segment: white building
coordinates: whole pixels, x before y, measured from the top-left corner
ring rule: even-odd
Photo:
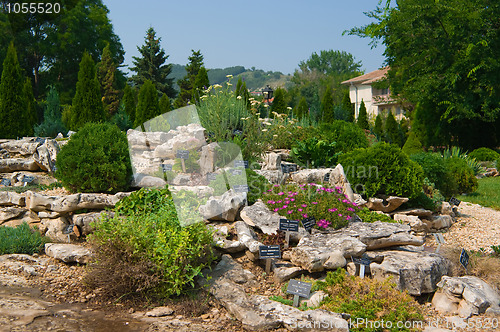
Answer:
[[[368,118],[373,121],[378,114],[382,112],[391,110],[398,121],[404,116],[404,112],[400,105],[395,100],[390,97],[390,91],[388,88],[384,89],[377,89],[372,86],[372,84],[384,79],[389,67],[385,67],[366,74],[341,82],[345,85],[349,85],[351,102],[355,104],[355,117],[358,117],[361,101],[363,101],[366,107]]]

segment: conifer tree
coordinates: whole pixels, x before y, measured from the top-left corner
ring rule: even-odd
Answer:
[[[301,97],[298,104],[296,106],[293,111],[294,116],[298,119],[300,120],[301,119],[308,116],[308,109],[307,102],[305,97]]]
[[[129,118],[130,122],[133,123],[135,122],[136,106],[135,94],[134,90],[129,86],[131,85],[126,84],[124,89],[123,98],[124,109]]]
[[[242,96],[243,98],[241,91],[243,83],[241,76],[238,79],[236,86],[235,92],[236,96]]]
[[[274,92],[274,97],[273,101],[271,105],[271,110],[272,112],[276,112],[280,114],[287,114],[287,107],[285,99],[285,90],[282,88],[277,88]]]
[[[159,104],[160,114],[163,114],[171,111],[171,104],[170,100],[167,95],[163,94],[161,98],[160,99]]]
[[[100,90],[100,86],[96,72],[95,64],[91,56],[86,52],[85,52],[80,63],[80,68],[78,74],[78,80],[76,88],[76,92],[72,102],[70,125],[71,129],[75,130],[80,128],[88,122],[101,122],[105,120],[105,115]]]
[[[346,111],[349,116],[347,120],[349,122],[353,122],[355,121],[354,114],[354,104],[352,103],[351,102],[348,88],[347,90],[344,91],[343,97],[341,102],[341,106],[344,111]]]
[[[407,155],[415,154],[421,152],[422,152],[422,145],[414,131],[412,130],[409,135],[409,136],[404,145],[402,149]]]
[[[376,117],[373,132],[376,136],[378,140],[381,140],[383,136],[384,133],[383,128],[383,123],[381,114],[379,112]]]
[[[209,83],[208,73],[205,67],[203,65],[198,72],[197,76],[196,76],[194,85],[193,94],[193,99],[197,102],[195,103],[199,104],[200,97],[204,94],[204,90],[208,88],[210,84]]]
[[[173,86],[173,78],[168,78],[169,75],[172,69],[172,64],[165,64],[169,56],[165,54],[164,49],[160,47],[161,38],[156,38],[156,32],[151,26],[147,31],[145,39],[145,43],[141,48],[137,47],[142,57],[133,57],[133,64],[136,66],[129,69],[137,73],[133,77],[132,75],[131,80],[137,88],[141,88],[146,80],[150,80],[155,86],[160,93],[164,93],[171,98],[175,98],[176,92]]]
[[[321,104],[321,111],[323,119],[323,122],[328,123],[332,123],[335,119],[335,112],[333,102],[332,90],[330,85],[327,85]]]
[[[27,77],[24,83],[23,88],[23,94],[26,99],[26,109],[23,114],[25,119],[24,120],[24,135],[32,136],[34,132],[34,127],[37,123],[37,106],[36,101],[34,97],[33,91],[33,87],[30,79]]]
[[[26,134],[26,118],[25,114],[27,106],[26,98],[23,93],[23,85],[24,81],[21,73],[21,69],[18,61],[16,49],[11,41],[4,60],[0,86],[0,138],[15,138]]]
[[[146,80],[139,91],[137,108],[136,109],[136,114],[135,118],[134,127],[139,127],[145,122],[161,114],[160,111],[157,91],[154,85],[150,80]]]
[[[112,58],[109,43],[103,50],[103,53],[100,61],[97,66],[97,74],[101,89],[102,102],[103,102],[105,113],[108,118],[112,117],[117,111],[120,103],[119,98],[119,91],[115,87],[115,78],[116,66]]]
[[[203,66],[203,56],[200,51],[201,50],[196,51],[192,50],[192,55],[188,58],[189,62],[185,67],[186,71],[186,76],[183,78],[177,81],[180,91],[178,96],[174,103],[175,108],[179,108],[188,105],[188,103],[195,103],[196,96],[195,92],[197,87],[196,84],[196,80],[198,73]],[[208,74],[205,79],[208,83]],[[204,77],[199,79],[204,81]]]
[[[369,128],[369,126],[367,116],[367,112],[366,107],[363,100],[362,100],[360,105],[359,112],[358,116],[357,123],[360,128],[368,130]]]
[[[246,100],[247,108],[247,109],[251,109],[251,107],[250,94],[245,81],[244,80],[241,88],[242,89],[240,89],[243,93],[242,97]]]
[[[396,144],[400,146],[401,144],[400,137],[400,133],[398,124],[395,119],[394,115],[390,110],[389,112],[386,121],[385,128],[385,132],[386,140],[390,143]]]
[[[41,124],[36,126],[34,131],[36,136],[43,137],[55,137],[58,133],[67,131],[62,121],[62,114],[60,105],[59,94],[54,86],[51,86],[47,95],[46,104],[44,112],[44,119]]]

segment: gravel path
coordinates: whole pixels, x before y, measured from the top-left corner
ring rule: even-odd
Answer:
[[[492,253],[491,245],[500,246],[500,211],[467,202],[462,202],[458,208],[460,215],[455,223],[450,227],[449,231],[443,234],[447,244],[452,244],[464,249],[478,251],[482,248],[488,253]]]

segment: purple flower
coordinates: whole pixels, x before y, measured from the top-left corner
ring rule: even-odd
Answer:
[[[339,217],[342,217],[342,214],[338,214]]]
[[[312,204],[316,205],[317,204],[319,203],[317,202],[312,202]]]
[[[337,208],[332,208],[334,209],[328,209],[329,212],[333,212],[337,211]]]
[[[350,220],[351,218],[351,216],[348,216],[347,215],[346,220]]]
[[[279,192],[278,195],[280,195],[280,196],[285,194],[283,192]]]
[[[293,198],[290,200],[293,202],[296,200]]]
[[[292,214],[293,212],[293,210],[289,210],[288,212],[287,210],[287,214]]]
[[[284,209],[288,207],[288,205],[283,205],[282,209],[283,208]]]
[[[303,218],[307,218],[309,216],[306,214],[302,214]]]
[[[304,210],[301,208],[299,208],[298,211],[301,212]]]
[[[300,205],[305,208],[306,207],[308,206],[305,204]]]
[[[353,208],[347,208],[347,210],[352,212],[355,211]]]
[[[275,204],[276,202],[272,200],[270,200],[266,203],[271,204]]]
[[[277,212],[279,211],[279,208],[276,208],[272,211]]]
[[[282,203],[282,200],[278,201],[276,202],[278,203]]]

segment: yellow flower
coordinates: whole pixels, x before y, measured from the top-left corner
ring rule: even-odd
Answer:
[[[242,96],[237,96],[238,101],[239,100],[242,99]]]
[[[228,78],[233,78],[233,75],[229,74],[225,76]]]
[[[228,82],[227,83],[228,86],[232,86],[232,84]]]
[[[264,104],[264,107],[267,108],[270,106],[268,104]]]
[[[214,88],[222,88],[222,85],[218,84],[213,85]]]
[[[262,132],[266,132],[268,130],[266,129],[262,129]]]
[[[288,111],[289,110],[293,109],[291,107],[287,107]]]

